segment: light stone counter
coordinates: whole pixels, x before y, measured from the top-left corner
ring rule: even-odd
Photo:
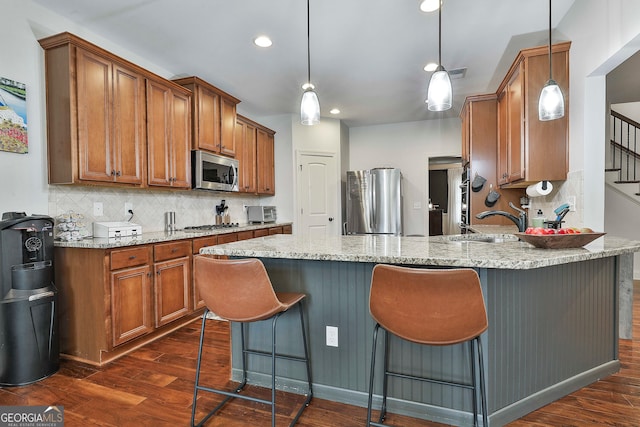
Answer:
[[[515,240],[496,243],[489,243],[476,241],[482,234],[463,235],[471,241],[449,241],[463,236],[401,237],[376,235],[378,236],[339,236],[313,239],[298,235],[278,235],[202,248],[201,254],[210,254],[249,257],[339,261],[463,267],[510,269],[532,269],[633,253],[640,250],[640,242],[605,235],[582,248],[574,249],[538,249],[527,243]],[[510,235],[497,235],[501,237]]]
[[[143,232],[140,236],[115,238],[88,238],[76,241],[64,241],[56,240],[54,244],[57,247],[73,248],[96,249],[106,249],[166,242],[214,235],[218,235],[269,228],[293,224],[290,222],[282,223],[256,224],[250,224],[233,227],[194,231],[177,230],[171,233],[162,231],[158,232]]]

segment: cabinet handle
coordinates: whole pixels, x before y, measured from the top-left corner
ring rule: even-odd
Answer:
[[[151,273],[149,273],[151,272],[147,273],[147,277],[150,278],[151,278]]]
[[[173,253],[177,252],[179,250],[176,248],[172,248],[171,251]]]
[[[112,170],[110,174],[112,175],[110,176],[114,176],[115,174],[115,170]]]
[[[121,176],[121,171],[117,171],[116,174],[116,176],[119,176],[117,177]]]
[[[133,255],[129,256],[130,261],[131,260],[133,260],[137,257],[134,255]]]
[[[160,270],[157,270],[157,275],[159,276],[161,274]]]

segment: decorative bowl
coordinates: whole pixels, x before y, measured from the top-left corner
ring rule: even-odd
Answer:
[[[600,237],[606,234],[597,232],[589,233],[563,234],[550,234],[546,235],[530,234],[520,233],[513,233],[521,240],[531,244],[537,248],[554,249],[580,248],[590,243]]]

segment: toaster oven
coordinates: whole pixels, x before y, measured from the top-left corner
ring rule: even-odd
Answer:
[[[248,223],[271,223],[276,221],[276,210],[275,206],[247,206]]]

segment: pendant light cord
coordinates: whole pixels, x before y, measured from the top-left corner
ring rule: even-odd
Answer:
[[[308,68],[308,81],[307,83],[311,84],[310,75],[310,21],[309,4],[309,0],[307,0],[307,38]]]
[[[439,53],[438,66],[442,68],[441,53],[441,15],[442,3],[441,1],[438,9],[439,13]]]
[[[551,16],[552,0],[549,0],[549,38],[548,36],[549,42],[549,80],[552,80],[552,38],[551,40],[552,34],[552,21]]]

